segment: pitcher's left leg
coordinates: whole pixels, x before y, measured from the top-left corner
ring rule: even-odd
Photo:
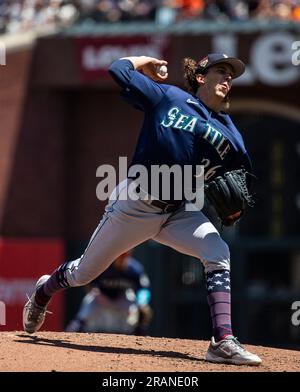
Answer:
[[[230,274],[230,256],[229,247],[221,237],[218,231],[205,215],[200,211],[185,211],[184,207],[171,215],[164,225],[159,233],[154,239],[159,242],[169,246],[182,253],[198,258],[202,261],[205,270],[206,276],[207,297],[210,311],[213,329],[213,337],[208,351],[205,359],[214,362],[257,365],[261,363],[260,358],[244,350],[239,343],[233,336],[231,324],[231,297]]]
[[[160,231],[156,236],[154,240],[160,243],[164,244],[173,248],[181,253],[200,259],[203,264],[206,273],[218,270],[230,270],[230,254],[228,245],[221,237],[217,229],[201,211],[186,211],[183,207],[171,215],[163,225]]]
[[[182,209],[169,218],[158,235],[155,240],[171,247],[182,253],[190,255],[201,260],[204,266],[206,275],[208,302],[210,309],[213,327],[213,335],[218,342],[228,335],[232,335],[230,307],[231,307],[230,284],[230,258],[229,247],[223,240],[217,230],[204,214],[200,211],[189,212]]]

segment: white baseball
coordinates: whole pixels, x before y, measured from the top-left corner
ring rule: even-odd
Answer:
[[[166,65],[158,65],[157,68],[157,73],[161,76],[165,76],[167,74],[168,70]]]

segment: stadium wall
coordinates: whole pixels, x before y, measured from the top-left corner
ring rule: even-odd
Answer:
[[[16,59],[10,61],[6,71],[16,76],[6,79],[8,95],[1,88],[0,99],[9,109],[3,113],[1,148],[6,159],[1,161],[2,182],[6,181],[4,198],[1,192],[1,239],[21,238],[28,240],[54,239],[60,249],[51,268],[60,263],[65,255],[70,255],[69,248],[84,248],[103,211],[104,203],[96,199],[96,186],[99,181],[96,177],[96,168],[102,164],[111,164],[117,167],[119,155],[131,158],[143,115],[120,100],[118,89],[108,76],[107,67],[114,59],[128,55],[151,55],[167,59],[169,64],[169,82],[183,87],[180,62],[183,57],[202,58],[206,53],[219,51],[242,58],[247,65],[247,73],[236,85],[232,94],[232,113],[247,116],[250,112],[261,121],[268,115],[273,118],[270,127],[275,126],[276,118],[290,118],[293,123],[293,144],[297,142],[296,130],[300,121],[295,114],[299,111],[299,99],[300,77],[299,66],[292,65],[292,43],[300,38],[293,30],[279,33],[273,32],[248,34],[156,35],[137,35],[125,37],[73,37],[57,36],[42,38],[37,41],[33,51],[15,54]],[[264,130],[260,127],[255,136],[256,143],[250,133],[255,130],[256,124],[252,121],[242,123],[250,126],[242,130],[245,138],[252,139],[253,149],[268,147],[268,140],[261,138]],[[167,321],[155,324],[154,334],[195,336],[195,330],[185,331],[179,327],[170,330]],[[244,233],[253,235],[257,220],[272,203],[268,198],[249,224],[245,219]],[[155,310],[157,317],[163,320],[162,309],[170,309],[176,305],[173,297],[166,292]],[[267,227],[261,241],[270,246],[269,240],[279,241],[283,235]],[[267,169],[260,169],[265,155],[260,153],[261,159],[257,164],[262,179],[267,177]],[[289,135],[283,121],[276,133]],[[283,189],[272,188],[271,180],[267,191],[283,193]],[[41,254],[44,271],[49,272],[49,266]],[[167,278],[168,270],[159,270]],[[289,220],[293,219],[293,211],[289,214]],[[12,269],[17,262],[12,258]],[[195,297],[195,291],[186,297]],[[151,263],[145,255],[149,269]],[[288,229],[283,236],[288,239]],[[288,106],[288,110],[278,110]],[[153,278],[157,272],[151,271]],[[298,238],[296,232],[293,238]]]

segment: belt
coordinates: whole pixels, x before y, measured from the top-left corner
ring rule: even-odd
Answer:
[[[150,200],[145,200],[143,201],[153,206],[157,207],[161,209],[163,213],[167,213],[174,212],[184,203],[181,201],[177,203],[169,203],[159,200],[155,199],[155,200],[148,199]]]
[[[160,199],[155,199],[151,198],[151,195],[150,195],[140,187],[139,194],[141,196],[142,196],[141,200],[148,204],[156,207],[161,209],[163,214],[164,213],[175,212],[183,203],[183,201],[180,201],[171,203],[159,200]]]

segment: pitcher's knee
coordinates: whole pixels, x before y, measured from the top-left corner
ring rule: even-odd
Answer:
[[[200,258],[204,266],[206,273],[215,270],[230,270],[230,251],[228,246],[226,242],[224,242],[220,236],[218,240],[210,241],[210,246],[207,247]]]

